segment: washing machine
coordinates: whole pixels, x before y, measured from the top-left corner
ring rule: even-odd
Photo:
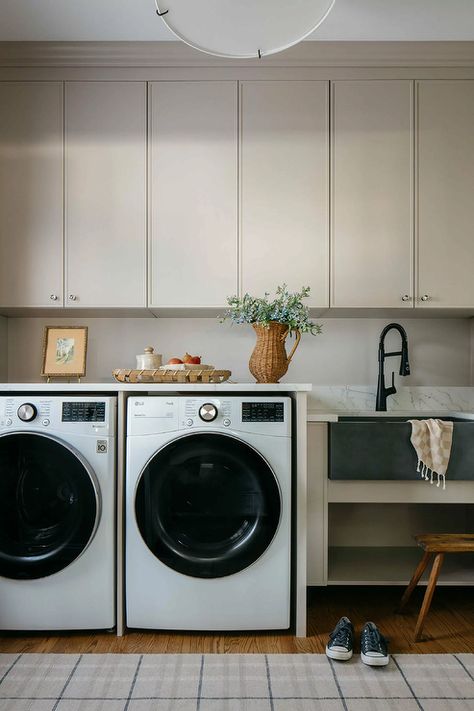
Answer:
[[[126,616],[128,628],[191,630],[243,630],[288,629],[290,624],[291,530],[291,399],[283,397],[190,397],[182,396],[133,397],[128,400],[126,499]]]
[[[116,398],[110,397],[77,395],[69,397],[30,394],[0,397],[0,630],[55,630],[112,628],[115,624],[115,440]]]

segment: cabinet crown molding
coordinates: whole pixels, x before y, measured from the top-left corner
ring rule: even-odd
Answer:
[[[180,42],[174,41],[148,42],[0,42],[0,67],[18,68],[23,67],[120,67],[124,68],[169,67],[312,67],[321,68],[344,67],[474,67],[474,42],[348,42],[306,41],[284,52],[255,60],[236,60],[214,57],[197,51]]]

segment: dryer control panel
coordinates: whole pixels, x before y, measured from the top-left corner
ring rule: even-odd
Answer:
[[[197,397],[175,396],[170,397],[150,396],[139,398],[130,398],[128,402],[128,433],[132,435],[137,434],[156,434],[184,430],[248,432],[278,436],[291,436],[291,399],[287,397],[245,397],[233,396],[215,397],[206,395]]]

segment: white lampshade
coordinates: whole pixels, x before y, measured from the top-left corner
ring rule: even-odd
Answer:
[[[180,39],[189,45],[201,51],[217,56],[237,58],[252,58],[282,51],[303,40],[319,26],[333,7],[335,0],[155,0],[157,11],[171,31]]]

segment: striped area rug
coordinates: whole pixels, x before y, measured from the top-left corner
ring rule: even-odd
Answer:
[[[330,662],[324,655],[305,654],[293,655],[233,655],[39,654],[0,654],[0,711],[318,711],[453,711],[474,711],[474,654],[440,655],[394,655],[386,668],[370,668],[361,663],[357,655],[345,663]]]

